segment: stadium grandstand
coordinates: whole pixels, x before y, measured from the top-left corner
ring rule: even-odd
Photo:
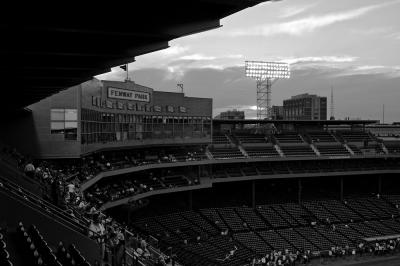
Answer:
[[[153,13],[154,20],[145,26],[137,17],[127,16],[131,10],[118,7],[122,26],[116,29],[106,20],[98,19],[105,9],[93,6],[91,10],[64,7],[76,11],[65,17],[57,12],[49,13],[39,10],[22,11],[20,22],[8,21],[3,23],[7,39],[13,40],[4,46],[2,68],[13,69],[13,73],[4,73],[13,79],[19,71],[20,89],[7,91],[3,103],[0,107],[3,120],[0,135],[0,265],[47,265],[51,266],[126,265],[230,266],[324,264],[346,265],[346,263],[400,263],[400,139],[398,135],[382,133],[389,127],[380,127],[375,120],[295,120],[212,119],[213,99],[187,96],[183,93],[166,92],[129,81],[100,80],[91,77],[133,60],[135,56],[168,47],[168,40],[218,27],[221,18],[262,2],[257,0],[227,1],[198,0],[193,2],[169,1],[155,11],[152,3],[130,2],[136,12]],[[21,45],[20,40],[32,38],[32,46]],[[23,61],[28,62],[23,67],[15,64]],[[113,38],[112,42],[104,42],[104,38]],[[72,14],[76,20],[74,24],[69,18]],[[132,28],[125,25],[133,25],[143,25]]]

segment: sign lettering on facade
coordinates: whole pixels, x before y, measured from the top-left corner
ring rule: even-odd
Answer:
[[[108,97],[111,98],[127,100],[139,101],[144,102],[150,102],[150,94],[146,92],[134,91],[122,89],[118,88],[108,87]]]
[[[172,112],[170,113],[174,112],[174,107],[172,106],[167,106],[167,112]]]

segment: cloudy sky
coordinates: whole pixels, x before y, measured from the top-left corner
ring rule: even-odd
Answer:
[[[256,82],[244,76],[244,60],[280,61],[291,64],[291,80],[280,80],[274,84],[272,95],[272,105],[282,105],[282,100],[301,93],[310,93],[327,96],[329,101],[331,86],[334,90],[335,110],[335,118],[345,118],[382,119],[382,107],[385,103],[385,122],[400,121],[400,0],[284,0],[276,2],[266,2],[222,19],[220,28],[170,41],[170,48],[138,57],[135,62],[129,64],[130,75],[135,82],[158,90],[177,91],[176,83],[183,83],[185,92],[189,96],[210,97],[214,98],[214,116],[223,110],[235,108],[245,110],[248,118],[255,117],[256,93]],[[125,75],[122,69],[114,68],[111,72],[97,77],[102,79],[123,80]]]

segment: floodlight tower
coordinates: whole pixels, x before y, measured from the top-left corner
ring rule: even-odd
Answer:
[[[245,61],[245,72],[247,77],[251,77],[257,81],[257,119],[271,119],[271,89],[273,84],[279,79],[286,79],[290,78],[290,72],[289,65],[286,63],[271,62],[255,61]]]

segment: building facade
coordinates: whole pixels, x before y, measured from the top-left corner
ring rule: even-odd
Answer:
[[[215,115],[215,119],[225,119],[234,120],[245,119],[245,115],[244,111],[240,111],[236,109],[232,109],[234,110],[230,110],[223,112],[222,112],[216,116]]]
[[[15,122],[9,125],[10,133],[17,128],[25,132],[23,141],[8,139],[13,146],[30,147],[36,147],[24,152],[39,158],[76,158],[86,154],[104,149],[153,145],[173,145],[199,143],[208,143],[211,139],[212,98],[203,98],[187,97],[182,93],[178,93],[157,91],[130,81],[121,82],[117,81],[102,81],[94,79],[70,88],[27,107],[30,111],[30,116],[19,123]]]
[[[273,120],[283,120],[284,116],[284,111],[283,106],[272,106],[271,111],[271,115]]]
[[[224,112],[222,112],[216,116],[215,115],[214,119],[229,120],[244,120],[245,118],[245,113],[244,111],[240,111],[236,109],[232,109],[234,110],[228,110]],[[219,129],[221,131],[230,131],[235,129],[235,130],[239,129],[243,129],[244,126],[242,125],[236,124],[238,125],[229,125],[223,124],[225,125],[221,125]]]
[[[295,96],[293,96],[289,99],[283,101],[283,105],[284,119],[287,120],[327,120],[327,97],[321,97],[316,95],[312,95],[305,93],[307,94],[302,94]]]

